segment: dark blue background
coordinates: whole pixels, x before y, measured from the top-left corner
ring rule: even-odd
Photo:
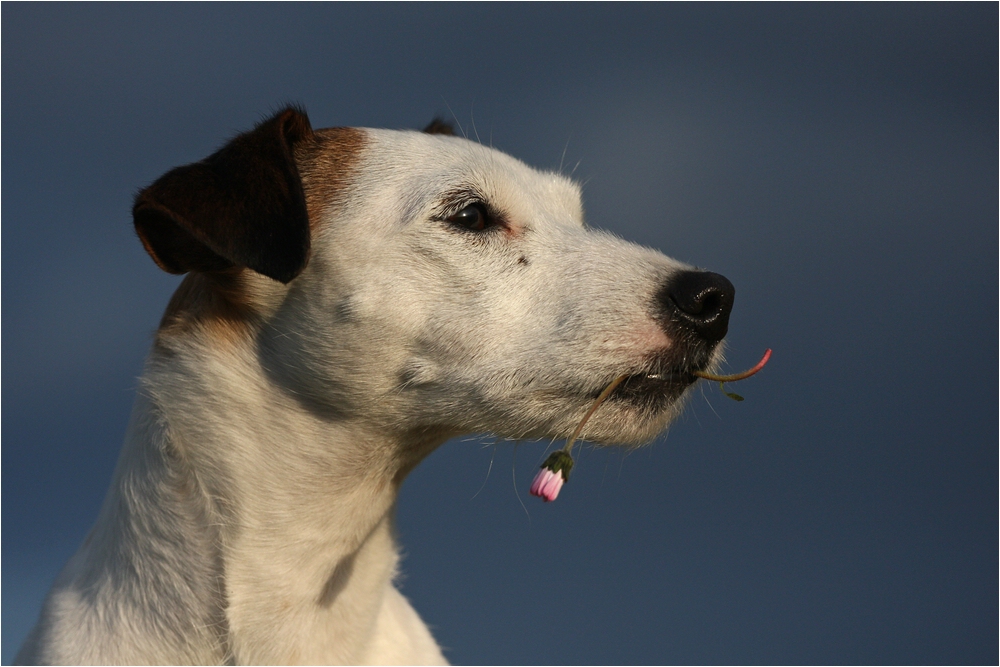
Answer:
[[[80,5],[3,3],[2,12],[3,245],[2,658],[9,662],[36,615],[48,584],[92,523],[112,472],[150,335],[178,279],[159,272],[134,237],[129,213],[132,194],[172,166],[197,160],[286,101],[303,103],[315,124],[421,128],[434,114],[455,115],[469,133],[538,167],[577,166],[591,223],[728,276],[739,289],[730,333],[730,369],[747,367],[769,346],[776,351],[767,371],[739,387],[747,402],[734,404],[707,384],[670,432],[643,451],[585,450],[559,502],[545,506],[525,493],[545,444],[491,446],[489,437],[451,442],[432,455],[405,483],[398,516],[405,557],[403,588],[456,663],[990,663],[998,660],[998,185],[998,5],[915,5]]]

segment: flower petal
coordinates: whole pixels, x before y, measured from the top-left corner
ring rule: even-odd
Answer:
[[[545,484],[553,473],[549,469],[542,468],[536,475],[531,485],[529,492],[531,495],[540,496],[542,495],[542,489]]]
[[[550,502],[556,498],[564,482],[561,472],[554,473],[552,475],[541,488],[541,492],[545,499]]]

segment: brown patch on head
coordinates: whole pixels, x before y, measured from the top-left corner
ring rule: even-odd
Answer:
[[[343,201],[359,156],[368,141],[363,131],[353,128],[328,128],[315,131],[310,140],[299,143],[295,148],[295,157],[305,194],[310,227],[313,231],[321,219]]]

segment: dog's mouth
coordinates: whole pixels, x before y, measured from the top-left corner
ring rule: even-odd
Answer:
[[[692,373],[678,370],[677,371],[659,372],[634,374],[626,377],[609,398],[629,399],[644,398],[651,394],[673,397],[677,397],[697,379]]]
[[[686,389],[698,379],[692,372],[701,368],[662,368],[654,370],[627,375],[608,397],[609,401],[624,402],[644,411],[658,412],[666,408],[680,398]],[[593,392],[592,398],[596,399],[604,387]]]

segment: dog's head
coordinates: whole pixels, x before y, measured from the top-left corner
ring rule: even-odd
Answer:
[[[603,388],[620,375],[628,376],[588,425],[584,436],[597,442],[638,443],[652,439],[677,413],[694,374],[717,363],[735,292],[723,276],[699,270],[584,225],[579,186],[560,174],[537,171],[500,152],[448,133],[440,123],[423,132],[338,128],[314,131],[303,112],[290,107],[237,138],[203,161],[170,171],[138,195],[132,213],[143,245],[161,268],[174,273],[191,272],[167,311],[160,335],[163,346],[185,339],[219,347],[236,343],[252,351],[272,382],[306,407],[331,419],[362,420],[380,428],[444,433],[487,432],[518,438],[568,435]]]

